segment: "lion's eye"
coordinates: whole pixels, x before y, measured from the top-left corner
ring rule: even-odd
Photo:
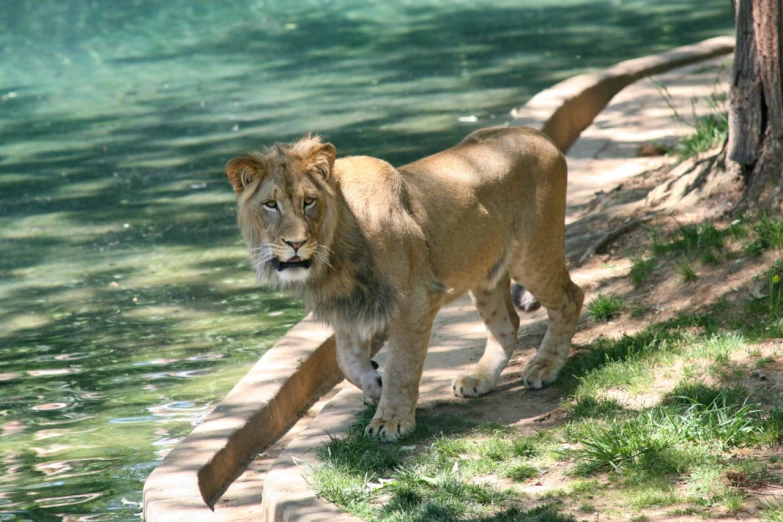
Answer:
[[[310,197],[306,197],[304,200],[304,204],[306,207],[310,206],[315,202],[315,198]]]
[[[277,206],[277,202],[274,200],[269,200],[264,203],[265,206],[269,208],[276,208]]]

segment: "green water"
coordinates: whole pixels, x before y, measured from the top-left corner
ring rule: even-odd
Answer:
[[[226,160],[244,151],[313,131],[334,142],[341,154],[367,153],[399,163],[445,148],[475,128],[509,121],[508,112],[538,91],[576,73],[731,31],[731,4],[726,0],[569,1],[437,0],[402,1],[322,0],[273,1],[97,0],[1,0],[0,19],[0,520],[129,520],[138,519],[143,481],[163,455],[196,425],[266,349],[303,315],[299,305],[281,295],[256,289],[234,221],[233,195],[221,172]],[[463,116],[476,116],[476,123],[459,123]]]

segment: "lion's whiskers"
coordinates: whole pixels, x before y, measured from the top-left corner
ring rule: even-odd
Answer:
[[[334,253],[331,249],[325,245],[321,244],[317,244],[316,249],[313,253],[313,255],[326,264],[332,271],[336,271],[334,268],[329,261],[329,254]],[[319,251],[322,247],[326,252]]]
[[[334,271],[335,270],[333,266],[329,263],[328,258],[324,253],[320,252],[317,250],[315,250],[312,255],[327,265],[330,269]]]
[[[271,245],[265,242],[261,242],[258,246],[249,248],[249,259],[256,271],[259,271],[263,265],[274,258],[274,253],[272,252]]]

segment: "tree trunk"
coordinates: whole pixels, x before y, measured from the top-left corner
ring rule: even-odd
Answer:
[[[744,192],[738,210],[764,209],[780,213],[783,196],[783,85],[781,81],[781,34],[783,30],[783,0],[734,0],[736,26],[736,43],[732,83],[729,101],[729,131],[728,158],[741,164],[745,184]]]

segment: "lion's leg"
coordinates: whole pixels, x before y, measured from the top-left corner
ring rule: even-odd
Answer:
[[[577,285],[572,282],[564,264],[558,269],[547,273],[539,264],[532,262],[524,266],[516,265],[512,272],[512,276],[534,295],[546,309],[549,317],[547,331],[537,352],[522,371],[522,379],[527,388],[538,389],[555,381],[559,372],[566,360],[571,346],[571,340],[576,330],[584,298],[584,291]]]
[[[488,288],[484,283],[471,290],[471,296],[487,329],[487,343],[481,359],[466,374],[458,375],[452,382],[452,392],[459,397],[477,397],[495,389],[499,377],[509,360],[516,346],[516,336],[519,324],[519,318],[515,310],[509,286],[510,282],[509,277],[505,275],[494,288]]]
[[[426,305],[424,314],[407,313],[398,318],[390,325],[382,395],[374,417],[365,430],[366,435],[376,436],[385,441],[392,441],[412,430],[415,426],[415,411],[419,393],[419,385],[435,313],[426,314]],[[411,310],[422,310],[422,308],[411,306]]]
[[[382,376],[377,370],[377,365],[370,359],[380,348],[384,339],[383,334],[372,336],[336,331],[335,336],[337,363],[347,380],[361,389],[368,398],[374,401],[379,401],[382,394]]]

